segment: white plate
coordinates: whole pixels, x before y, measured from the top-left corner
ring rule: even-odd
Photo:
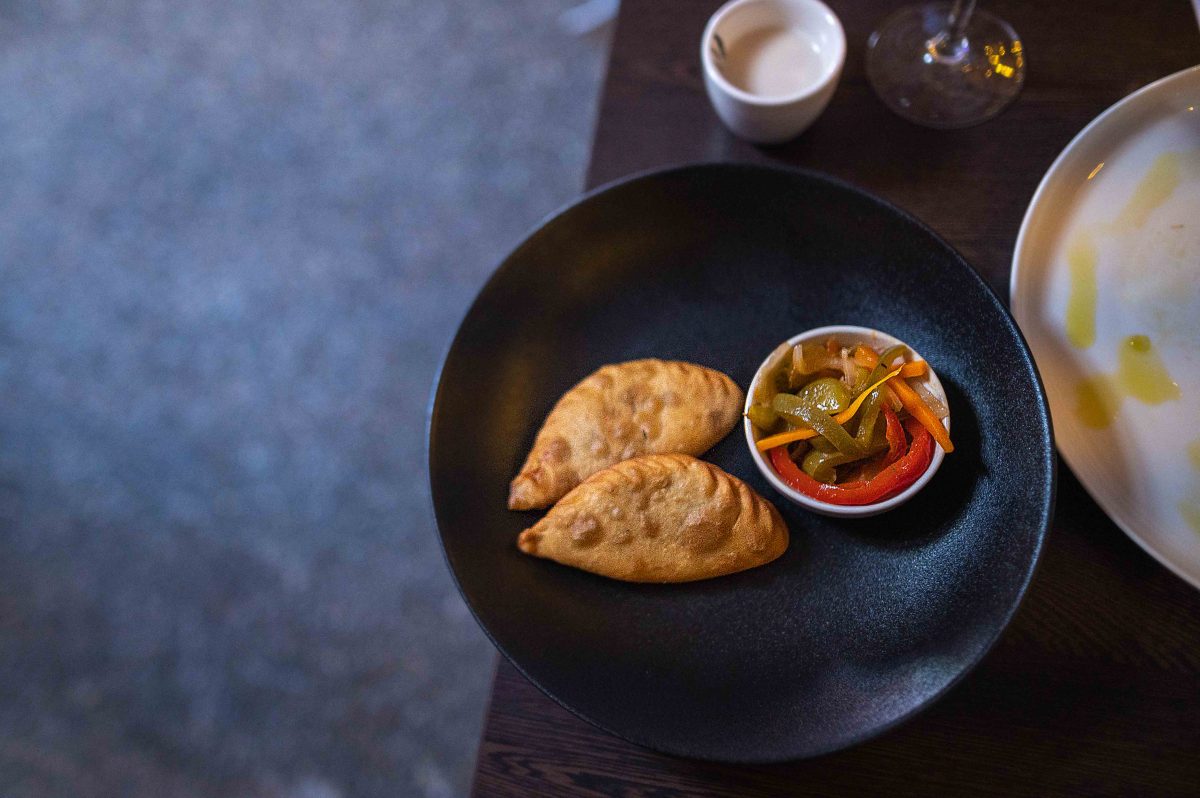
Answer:
[[[1107,109],[1072,141],[1047,172],[1028,209],[1017,240],[1012,269],[1011,309],[1035,356],[1049,398],[1058,449],[1095,500],[1128,535],[1175,573],[1200,589],[1200,462],[1200,451],[1189,453],[1189,445],[1200,450],[1200,66],[1152,83]],[[1088,425],[1080,411],[1080,382],[1086,378],[1118,372],[1118,352],[1131,335],[1147,335],[1179,388],[1179,397],[1153,404],[1126,397],[1109,426]],[[1089,238],[1094,256],[1095,293],[1094,342],[1086,346],[1086,333],[1068,338],[1066,316],[1075,281],[1067,253],[1084,262]]]

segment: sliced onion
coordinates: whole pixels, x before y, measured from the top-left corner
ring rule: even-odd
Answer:
[[[798,344],[793,347],[792,356],[792,370],[791,375],[793,384],[797,378],[828,369],[840,370],[840,356],[829,354],[823,346]]]
[[[922,383],[909,383],[921,399],[940,420],[945,419],[949,414],[948,408],[945,403],[932,393]]]

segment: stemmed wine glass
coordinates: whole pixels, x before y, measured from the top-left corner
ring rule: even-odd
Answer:
[[[931,3],[903,8],[888,17],[867,41],[867,75],[876,93],[891,110],[915,123],[938,128],[956,128],[974,125],[994,117],[1017,96],[1025,76],[1025,55],[1021,41],[1009,24],[986,11],[976,10],[976,0],[956,0],[952,3]]]

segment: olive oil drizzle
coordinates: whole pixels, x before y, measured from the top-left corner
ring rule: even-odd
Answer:
[[[1108,224],[1078,231],[1069,241],[1066,253],[1070,282],[1065,321],[1068,341],[1077,348],[1086,349],[1094,344],[1098,290],[1096,273],[1098,256],[1094,238],[1095,233],[1117,234],[1136,230],[1144,226],[1152,212],[1169,200],[1179,186],[1184,164],[1183,153],[1167,152],[1158,156],[1144,175],[1120,214]],[[1098,170],[1094,170],[1089,179],[1096,176]]]
[[[1147,405],[1156,405],[1181,398],[1181,391],[1154,347],[1150,338],[1144,335],[1132,335],[1123,340],[1118,353],[1118,369],[1114,375],[1100,374],[1082,378],[1076,386],[1076,409],[1081,421],[1090,428],[1102,429],[1110,426],[1117,416],[1125,398],[1135,399]]]

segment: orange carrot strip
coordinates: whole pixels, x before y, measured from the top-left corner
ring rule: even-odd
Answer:
[[[866,368],[873,368],[879,363],[879,355],[871,348],[860,345],[856,347],[853,355],[854,361],[859,365]]]
[[[889,387],[912,417],[928,430],[938,444],[947,453],[953,452],[954,448],[947,431],[934,412],[924,403],[916,392],[902,379],[897,379],[889,383]]]

